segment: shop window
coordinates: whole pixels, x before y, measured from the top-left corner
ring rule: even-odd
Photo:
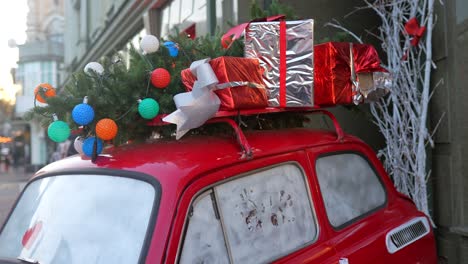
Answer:
[[[465,0],[457,0],[456,3],[456,13],[457,23],[460,24],[466,20],[468,19],[468,2]],[[444,7],[439,7],[442,8],[446,8]]]

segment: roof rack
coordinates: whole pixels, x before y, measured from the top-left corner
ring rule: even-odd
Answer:
[[[344,138],[344,133],[335,116],[330,112],[323,109],[306,107],[308,108],[272,108],[252,109],[248,109],[233,111],[218,111],[214,117],[208,120],[205,124],[214,123],[226,123],[231,126],[236,134],[236,137],[242,151],[241,155],[241,159],[253,159],[253,154],[252,149],[239,125],[230,117],[247,116],[256,115],[286,112],[292,112],[308,114],[320,113],[329,117],[333,124],[337,135],[337,141],[342,142]],[[171,124],[161,120],[168,114],[160,114],[147,124],[151,126],[162,126]]]

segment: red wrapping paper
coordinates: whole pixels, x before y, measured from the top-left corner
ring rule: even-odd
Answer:
[[[342,42],[329,42],[314,46],[314,103],[318,106],[330,106],[340,104],[346,105],[353,103],[353,85],[351,79],[350,54],[350,43]],[[355,73],[386,72],[386,70],[380,66],[380,60],[374,47],[366,44],[356,44],[352,43],[353,51]]]
[[[267,92],[264,87],[264,83],[262,78],[263,70],[260,66],[257,59],[224,56],[210,60],[209,62],[219,81],[219,84],[223,84],[233,82],[248,82],[263,86],[263,88],[258,88],[246,86],[238,86],[216,90],[214,91],[221,101],[220,110],[224,111],[267,107],[268,103]],[[188,92],[191,91],[196,78],[189,69],[186,69],[181,72],[181,79]]]

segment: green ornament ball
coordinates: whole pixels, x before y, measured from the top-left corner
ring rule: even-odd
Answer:
[[[58,143],[66,141],[70,135],[71,131],[70,128],[67,123],[58,120],[51,123],[48,128],[48,135],[51,140]]]
[[[159,112],[159,105],[156,100],[155,100],[151,98],[146,98],[141,101],[138,106],[138,111],[141,116],[146,119],[153,119]]]

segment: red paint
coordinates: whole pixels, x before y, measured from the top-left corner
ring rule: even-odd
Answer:
[[[236,136],[242,150],[242,157],[244,158],[251,159],[252,153],[252,149],[249,144],[243,132],[234,120],[227,118],[216,118],[208,121],[207,123],[226,123],[231,126],[236,134]]]
[[[331,113],[327,114],[325,110],[313,107],[302,107],[286,108],[267,107],[263,108],[244,109],[224,111],[218,111],[213,118],[222,117],[228,117],[247,116],[263,114],[271,113],[288,112],[321,112],[327,115],[330,115],[334,117]],[[169,125],[172,123],[163,122],[165,121],[161,120],[169,114],[158,114],[154,119],[150,120],[147,124],[149,126],[158,126]],[[335,117],[334,124],[338,124]]]
[[[29,249],[36,239],[42,229],[42,221],[38,221],[30,228],[24,233],[23,237],[21,242],[24,248]]]
[[[397,192],[373,151],[365,143],[354,137],[345,134],[338,128],[340,141],[335,133],[302,128],[295,129],[268,131],[246,131],[241,141],[248,144],[252,150],[252,159],[241,159],[241,147],[234,136],[199,136],[185,137],[178,141],[172,140],[160,140],[153,143],[135,144],[105,150],[95,163],[77,156],[71,157],[49,165],[39,171],[36,177],[46,173],[56,173],[66,169],[103,168],[141,172],[156,178],[160,182],[162,189],[161,202],[146,260],[146,263],[172,263],[176,261],[183,231],[183,226],[193,197],[209,186],[250,171],[281,163],[293,161],[301,166],[305,172],[318,224],[319,234],[315,242],[275,261],[275,263],[337,263],[340,258],[348,258],[349,263],[436,263],[436,251],[433,230],[420,240],[393,254],[388,253],[385,243],[385,234],[411,219],[422,215],[413,204]],[[351,151],[359,153],[368,159],[375,168],[387,192],[387,202],[384,207],[356,221],[342,229],[336,230],[329,224],[315,173],[315,160],[318,155],[339,151]]]

